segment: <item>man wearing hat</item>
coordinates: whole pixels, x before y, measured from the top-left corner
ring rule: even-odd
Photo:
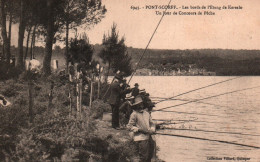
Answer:
[[[134,110],[130,117],[130,118],[129,122],[127,126],[129,130],[133,132],[133,139],[136,145],[136,150],[138,153],[141,162],[147,162],[151,161],[152,157],[153,157],[154,149],[155,144],[151,136],[155,131],[155,125],[152,120],[150,113],[143,109],[145,109],[142,98],[140,95],[136,96],[134,104],[132,106]]]
[[[139,84],[137,83],[135,83],[134,88],[132,90],[132,96],[136,97],[139,93]]]
[[[116,129],[120,128],[119,127],[119,109],[121,96],[123,92],[123,91],[120,86],[120,84],[123,80],[123,77],[121,75],[117,74],[116,73],[114,81],[111,85],[111,90],[109,100],[108,99],[110,106],[111,104],[112,112],[112,127]]]

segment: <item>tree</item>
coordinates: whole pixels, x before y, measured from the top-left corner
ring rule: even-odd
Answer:
[[[27,38],[26,45],[26,49],[24,57],[24,62],[26,60],[28,52],[29,44],[31,31],[32,27],[30,26],[27,30],[26,28],[27,34]]]
[[[3,24],[3,33],[5,41],[6,49],[4,50],[6,54],[7,59],[11,58],[10,57],[10,46],[11,38],[12,30],[11,32],[12,26],[12,24],[15,23],[19,22],[18,39],[18,55],[17,66],[19,69],[23,69],[24,64],[24,60],[27,55],[28,48],[26,48],[26,56],[24,56],[23,49],[23,44],[25,32],[25,31],[27,27],[27,46],[28,46],[30,35],[31,29],[33,29],[33,26],[37,24],[39,20],[43,20],[39,18],[39,13],[46,15],[45,12],[46,13],[44,9],[40,8],[44,2],[46,3],[46,0],[34,0],[35,1],[27,0],[1,0],[1,7],[3,7],[1,10],[1,21]],[[7,34],[6,27],[6,19],[9,23],[9,29],[8,36]],[[5,39],[5,34],[7,37],[7,39]],[[33,36],[35,35],[33,32]]]
[[[10,42],[9,36],[11,39],[11,30],[9,30],[9,35],[7,35],[6,26],[6,17],[9,12],[11,22],[14,17],[19,23],[18,40],[18,54],[17,67],[22,70],[24,66],[24,61],[27,56],[29,43],[31,36],[31,59],[32,57],[32,50],[37,35],[41,35],[45,37],[46,44],[43,65],[43,73],[47,75],[51,73],[50,65],[52,54],[52,47],[56,40],[60,39],[60,34],[66,28],[66,45],[68,48],[69,29],[77,27],[80,25],[85,24],[86,25],[95,24],[101,21],[106,11],[105,7],[101,5],[101,0],[34,0],[0,0],[1,10],[1,23],[3,27],[1,28],[4,47],[4,52],[8,51],[8,42]],[[26,51],[24,56],[23,48],[24,36],[27,29]],[[14,14],[11,11],[12,6],[16,7]],[[12,22],[9,24],[9,29],[11,29]],[[7,7],[8,11],[5,11]],[[11,54],[6,54],[9,56]]]
[[[0,5],[1,9],[0,14],[1,18],[0,16],[1,22],[1,32],[3,43],[3,54],[7,59],[8,61],[10,58],[10,47],[8,51],[8,41],[9,43],[7,35],[6,22],[6,15],[7,17],[6,8],[6,0],[0,0]]]
[[[71,39],[68,52],[68,57],[70,62],[72,62],[72,64],[77,63],[84,62],[84,63],[89,65],[92,59],[93,51],[94,51],[92,46],[90,45],[88,37],[85,35],[83,35],[82,38],[78,39],[78,38]]]
[[[132,58],[129,56],[127,52],[125,52],[120,55],[116,56],[113,60],[112,67],[114,69],[114,73],[119,70],[119,71],[124,73],[124,76],[130,76],[133,71],[131,62]]]
[[[27,0],[17,0],[16,3],[18,4],[18,8],[17,10],[18,12],[16,17],[19,19],[18,41],[18,54],[17,67],[20,69],[24,69],[24,61],[27,55],[28,49],[27,47],[29,39],[30,36],[29,31],[31,32],[32,26],[32,22],[34,22],[34,20],[39,19],[38,15],[36,12],[39,8],[35,6],[40,5],[38,0],[33,0],[35,1]],[[29,25],[29,30],[28,28],[27,33],[26,52],[24,57],[24,54],[23,49],[25,30],[26,32],[26,27],[28,27]]]
[[[48,38],[52,38],[53,43],[54,43],[56,39],[54,39],[55,34],[61,32],[65,25],[66,33],[66,46],[68,47],[69,28],[78,27],[76,26],[83,24],[95,24],[101,21],[101,19],[106,11],[104,6],[101,6],[101,0],[92,0],[88,1],[82,0],[56,0],[54,3],[56,4],[52,6],[53,15],[48,14],[47,24],[46,27],[47,31],[46,42],[46,50],[44,58],[43,66],[43,70],[44,74],[48,75],[51,73],[50,64],[52,52],[52,45],[50,44],[50,40],[48,40]],[[52,24],[53,22],[53,30],[51,34],[50,34],[48,29],[50,26],[50,20],[53,19]],[[47,7],[48,12],[50,12],[49,7]],[[66,48],[66,53],[68,53],[68,48]],[[50,19],[49,15],[53,17]],[[47,0],[47,2],[51,1],[52,0]]]
[[[26,1],[22,0],[20,2],[20,10],[19,23],[18,40],[18,57],[17,66],[19,69],[23,69],[24,68],[23,59],[23,43],[26,24],[25,19],[25,2]]]
[[[36,31],[37,28],[39,33],[42,35],[46,36],[46,40],[51,38],[47,36],[48,27],[47,27],[50,21],[51,21],[56,18],[51,18],[45,15],[49,15],[49,13],[57,13],[57,8],[61,6],[56,4],[60,4],[60,3],[65,0],[57,0],[53,1],[52,9],[48,8],[50,5],[48,7],[48,5],[50,1],[48,0],[33,0],[35,1],[27,0],[16,0],[19,5],[19,10],[18,8],[19,13],[17,17],[19,18],[19,22],[18,43],[18,55],[17,66],[21,69],[25,68],[24,67],[24,61],[27,56],[29,43],[30,35],[31,35],[31,59],[32,57],[32,47],[34,46]],[[23,50],[23,46],[24,36],[26,28],[27,28],[27,33],[26,52],[24,56]],[[31,29],[33,31],[32,34],[31,33]],[[50,40],[53,42],[53,39]],[[51,43],[47,43],[45,44],[49,44]],[[48,12],[51,11],[53,12]]]
[[[60,46],[59,45],[55,45],[54,50],[58,52],[58,53],[62,50]]]
[[[0,57],[4,57],[2,56],[4,52],[3,53],[4,50],[2,37],[0,34],[0,44],[1,48],[0,53]]]
[[[114,73],[118,71],[119,69],[122,73],[123,71],[125,75],[126,76],[130,75],[132,71],[131,62],[131,58],[126,52],[127,48],[125,44],[124,45],[125,40],[123,36],[119,41],[119,36],[117,31],[116,28],[116,24],[113,24],[111,28],[111,34],[106,35],[104,34],[102,42],[103,47],[99,55],[102,59],[103,59],[104,63],[108,63],[107,76],[109,75],[110,68],[112,68]]]
[[[32,59],[34,54],[34,52],[33,54],[36,39],[36,35],[38,35],[38,36],[46,34],[46,30],[45,29],[47,22],[46,18],[47,12],[46,4],[46,0],[36,0],[32,1],[26,1],[26,9],[25,13],[26,21],[26,33],[27,31],[26,50],[24,56],[24,62],[27,57],[29,51],[30,53],[30,58]],[[29,49],[29,45],[30,47],[30,52]],[[29,44],[30,42],[30,46]]]
[[[3,54],[6,59],[7,59],[7,63],[9,64],[9,62],[11,54],[10,48],[11,42],[12,25],[13,21],[14,13],[16,9],[15,0],[11,0],[7,1],[5,0],[1,0],[0,3],[1,8],[0,17],[1,34],[3,41]],[[7,22],[9,22],[8,29],[8,33],[7,30],[7,26],[6,28]]]
[[[8,19],[9,24],[8,31],[8,45],[7,54],[8,54],[7,58],[9,61],[11,54],[11,46],[12,30],[12,25],[17,23],[17,13],[18,7],[17,0],[8,0],[8,3],[6,5],[6,11]]]
[[[49,75],[51,73],[51,69],[50,65],[51,63],[52,49],[54,34],[54,11],[53,11],[55,6],[54,5],[54,0],[47,0],[47,9],[48,13],[47,18],[48,18],[47,25],[47,30],[46,43],[44,55],[43,66],[43,71],[44,75]]]
[[[106,12],[106,10],[105,6],[101,6],[101,1],[99,0],[93,0],[89,1],[83,0],[66,0],[64,4],[64,15],[62,18],[63,23],[66,31],[65,43],[66,47],[65,53],[67,68],[68,66],[68,60],[69,40],[69,30],[73,28],[77,27],[83,24],[89,25],[94,24],[96,24],[101,21],[101,20]]]

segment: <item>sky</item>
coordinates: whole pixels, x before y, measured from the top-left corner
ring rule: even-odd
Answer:
[[[172,0],[170,5],[176,5],[177,9],[170,9],[167,11],[172,12],[176,11],[178,15],[165,15],[162,20],[149,46],[150,49],[201,49],[210,48],[233,49],[260,49],[260,0]],[[98,24],[88,30],[78,30],[87,33],[92,44],[101,44],[104,32],[106,35],[111,29],[112,24],[116,22],[120,37],[124,36],[126,45],[137,48],[145,48],[147,45],[162,15],[156,15],[156,11],[165,11],[162,9],[147,9],[154,5],[165,5],[169,3],[169,0],[103,0],[103,4],[107,7],[107,12],[105,18]],[[179,12],[197,12],[200,11],[204,14],[204,11],[208,11],[215,12],[215,15],[180,15]],[[191,5],[201,7],[204,5],[207,9],[181,9],[185,6],[190,7]],[[243,9],[222,9],[223,6],[241,6]],[[216,7],[221,7],[221,10],[217,9],[208,9],[209,4]],[[131,8],[139,6],[139,10],[134,10]],[[70,36],[75,36],[72,32]],[[17,44],[17,42],[13,42],[13,44]]]

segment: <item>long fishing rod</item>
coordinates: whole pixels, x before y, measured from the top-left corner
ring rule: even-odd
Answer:
[[[138,66],[140,63],[140,62],[142,59],[150,44],[150,43],[152,40],[160,24],[162,20],[165,15],[166,14],[162,14],[161,18],[158,23],[149,41],[146,47],[139,60],[137,63],[136,67],[132,74],[131,75],[130,80],[129,78],[128,84],[129,84],[138,67]],[[168,8],[169,7],[166,7],[164,12],[166,12]],[[170,0],[167,6],[169,6],[171,2],[171,0]]]
[[[183,122],[183,123],[192,122],[205,123],[209,123],[216,124],[220,123],[218,124],[226,124],[222,122],[213,122],[205,121],[201,121],[194,119],[195,120],[191,120],[187,121],[189,120]],[[175,124],[179,124],[181,123],[172,122],[174,123],[169,123],[165,122],[163,125],[170,125]],[[159,124],[162,125],[161,123]]]
[[[221,107],[225,107],[230,108],[228,106],[224,106],[216,104],[209,103],[200,101],[196,101],[196,103],[199,103],[213,106]],[[190,101],[192,100],[180,99],[172,99],[170,100],[184,101]]]
[[[160,126],[160,129],[167,130],[179,130],[183,131],[181,130],[186,131],[191,131],[206,132],[220,133],[227,134],[232,134],[243,135],[247,136],[245,135],[250,136],[260,136],[260,135],[256,134],[238,133],[240,132],[231,132],[217,131],[206,130],[196,129],[188,129],[180,128],[182,129],[178,128],[171,128],[163,127],[161,128]]]
[[[195,121],[196,120],[186,120],[188,121],[183,121],[170,123],[164,123],[166,122],[162,123],[156,125],[166,125],[179,124],[183,124]]]
[[[159,97],[155,97],[151,96],[150,98],[161,99],[161,100],[163,99],[167,99],[169,98]]]
[[[190,93],[196,91],[206,88],[217,85],[223,83],[233,80],[237,79],[242,77],[243,76],[238,76],[240,77],[237,77],[229,79],[215,83],[202,87],[188,91],[177,95],[163,100],[159,101],[156,103],[154,104],[157,104],[164,101],[170,100],[177,97]]]
[[[213,106],[222,107],[231,108],[228,106],[221,105],[209,103],[200,101],[196,101],[196,103],[200,103]],[[193,100],[183,99],[170,99],[172,100],[185,101],[191,101]]]
[[[208,105],[216,106],[223,107],[227,107],[225,106],[215,104],[207,103],[208,102],[197,101],[197,103],[200,103]],[[193,100],[181,99],[174,99],[176,98],[170,100],[184,101],[191,101]]]
[[[219,140],[205,138],[190,136],[180,135],[172,134],[162,133],[156,132],[155,134],[159,135],[168,136],[179,137],[186,138],[195,139],[207,141],[219,142],[221,143],[230,144],[234,145],[247,147],[251,148],[260,149],[260,147],[251,145],[243,144],[234,142]]]
[[[257,88],[259,88],[260,86],[256,86],[256,87],[247,88],[234,91],[224,93],[212,96],[207,97],[205,98],[194,100],[180,104],[179,104],[172,106],[167,107],[159,109],[160,110],[152,110],[155,111],[162,111],[162,110],[171,108],[187,104],[199,101],[208,99],[221,96],[224,95],[233,93],[247,90]]]
[[[172,111],[163,110],[159,110],[162,112],[176,113],[181,114],[186,114],[199,115],[211,116],[220,117],[224,117],[222,116],[210,114],[197,113],[193,113],[185,112],[176,111],[170,110]]]
[[[165,122],[160,123],[156,124],[160,126],[162,125],[166,125],[179,124],[191,122],[195,121],[199,118],[194,118],[196,119],[188,120],[169,120],[172,121],[178,121],[180,122],[175,122],[171,123],[173,122],[169,122],[165,120],[164,119]],[[157,121],[164,121],[162,120],[154,120]]]
[[[163,119],[154,119],[152,120],[159,121],[190,121],[196,119],[197,119],[199,118],[194,118],[194,119],[186,120],[182,119],[184,120],[178,119],[174,119],[176,120],[170,119],[169,120]]]

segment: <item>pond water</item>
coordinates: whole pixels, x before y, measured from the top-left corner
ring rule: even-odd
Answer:
[[[226,141],[256,146],[260,147],[260,87],[232,93],[202,100],[198,102],[192,102],[171,108],[166,109],[173,112],[162,112],[158,111],[152,113],[153,119],[171,120],[176,123],[167,126],[169,127],[185,130],[160,130],[159,132],[163,133],[188,136]],[[227,158],[234,158],[238,161],[244,161],[236,157],[247,158],[251,158],[246,161],[255,162],[260,161],[260,149],[253,148],[236,145],[188,138],[167,136],[155,135],[157,145],[160,149],[158,153],[160,158],[168,162],[175,162],[228,161],[235,161]],[[134,76],[130,83],[131,87],[135,83],[139,83],[141,89],[145,89],[150,95],[154,101],[160,101],[157,97],[162,98],[168,98],[195,89],[236,77],[204,76]],[[190,101],[209,97],[224,93],[252,87],[260,86],[260,77],[251,77],[245,76],[206,88],[176,97],[177,100],[164,101],[156,105],[157,110],[164,107],[176,105]],[[222,160],[212,160],[215,158],[222,158]],[[204,130],[202,131],[190,131],[192,130]]]

